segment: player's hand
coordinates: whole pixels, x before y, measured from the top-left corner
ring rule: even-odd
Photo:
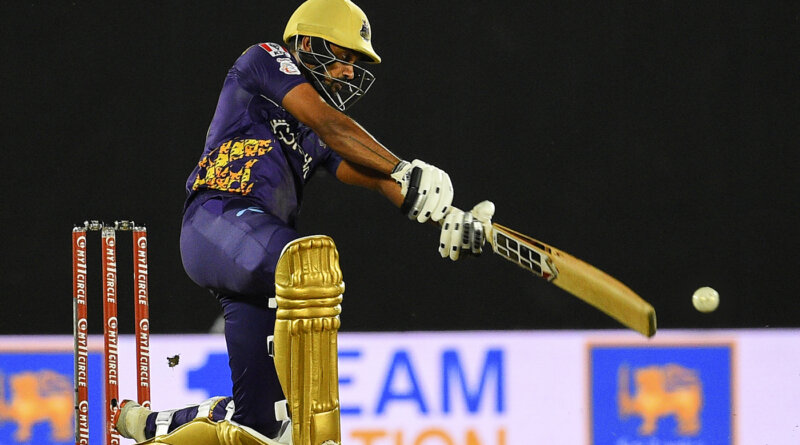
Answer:
[[[491,221],[495,208],[491,201],[483,201],[475,206],[470,212],[464,212],[457,208],[453,207],[444,219],[440,236],[439,253],[444,258],[448,257],[454,261],[466,255],[481,255],[482,247],[486,239],[486,234],[491,230]]]
[[[401,192],[404,197],[404,201],[401,206],[401,212],[411,218],[423,223],[431,219],[437,222],[441,220],[450,208],[453,198],[453,188],[449,175],[442,170],[419,160],[415,160],[410,163],[402,161],[396,166],[391,176],[401,187]]]

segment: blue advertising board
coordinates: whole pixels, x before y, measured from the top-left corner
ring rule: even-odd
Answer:
[[[673,445],[732,444],[734,433],[732,424],[733,396],[732,345],[718,345],[663,345],[646,347],[636,346],[595,345],[590,347],[590,363],[591,443],[599,445]]]

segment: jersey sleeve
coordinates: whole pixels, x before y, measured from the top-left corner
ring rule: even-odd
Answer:
[[[338,167],[342,160],[342,157],[323,142],[316,133],[314,133],[309,127],[304,127],[305,135],[303,140],[308,142],[304,144],[304,150],[315,159],[318,161],[318,165],[322,166],[331,174],[335,177]]]
[[[336,177],[336,172],[342,160],[341,156],[333,150],[328,149],[329,152],[327,158],[323,162],[323,164],[326,169],[332,176]]]
[[[251,94],[262,95],[280,105],[285,95],[294,87],[306,81],[291,54],[281,45],[269,42],[251,46],[237,60],[232,69],[232,73],[237,76],[241,87]]]

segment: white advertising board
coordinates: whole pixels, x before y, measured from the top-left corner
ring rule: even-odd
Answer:
[[[339,369],[343,443],[349,445],[485,445],[586,444],[642,445],[791,444],[800,443],[800,330],[744,330],[661,331],[651,341],[626,331],[393,332],[389,333],[341,333]],[[18,381],[41,382],[45,375],[59,375],[61,388],[72,381],[72,338],[68,336],[0,337],[0,403],[0,443],[66,443],[56,415],[28,419],[9,408],[23,404],[26,393]],[[152,405],[155,410],[178,408],[231,392],[224,340],[220,335],[155,335],[151,337]],[[120,395],[125,398],[135,397],[134,339],[123,335],[120,344]],[[90,380],[97,389],[101,378],[102,337],[91,336]],[[101,421],[90,417],[91,443],[99,443]],[[178,364],[172,367],[166,358],[178,355]],[[67,394],[57,394],[65,407]],[[90,394],[96,404],[99,388]]]

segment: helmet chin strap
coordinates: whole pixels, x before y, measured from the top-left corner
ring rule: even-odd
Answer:
[[[302,37],[298,36],[295,41],[295,50],[300,60],[301,69],[308,79],[324,99],[331,105],[342,111],[355,103],[365,94],[375,80],[374,76],[367,70],[357,65],[337,58],[330,48],[330,43],[319,37],[309,37],[309,51],[302,49],[300,42]],[[327,67],[336,62],[349,65],[353,68],[354,79],[340,79],[332,76]]]

